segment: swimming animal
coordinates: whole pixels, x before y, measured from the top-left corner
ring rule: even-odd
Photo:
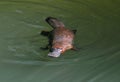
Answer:
[[[71,50],[76,50],[76,47],[73,46],[73,42],[75,34],[77,30],[71,30],[65,27],[66,26],[62,23],[64,22],[62,22],[56,18],[52,17],[47,17],[45,20],[49,25],[53,27],[53,30],[49,31],[43,31],[42,30],[41,35],[48,37],[49,42],[47,46],[44,48],[41,49],[49,49],[50,53],[49,51],[48,56],[54,57],[58,57],[62,54],[67,50],[73,49]]]

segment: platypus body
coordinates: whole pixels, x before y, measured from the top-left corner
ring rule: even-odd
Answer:
[[[67,28],[65,28],[65,26],[61,21],[57,19],[52,17],[48,17],[47,19],[46,17],[46,22],[53,27],[53,30],[51,31],[43,31],[42,30],[41,35],[47,36],[49,40],[49,44],[43,49],[49,49],[50,51],[48,55],[49,56],[54,57],[58,57],[67,50],[71,49],[75,50],[77,49],[73,46],[73,42],[74,36],[76,32],[76,30],[71,30]]]

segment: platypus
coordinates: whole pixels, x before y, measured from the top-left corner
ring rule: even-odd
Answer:
[[[77,30],[71,30],[65,27],[66,26],[62,23],[64,22],[62,22],[56,18],[52,17],[47,17],[45,20],[49,25],[53,27],[53,30],[49,31],[43,31],[42,30],[41,35],[48,37],[49,41],[48,45],[43,49],[49,49],[50,53],[49,51],[48,56],[54,57],[58,57],[62,54],[67,50],[73,49],[71,50],[76,50],[76,47],[73,46],[73,42],[75,34]]]

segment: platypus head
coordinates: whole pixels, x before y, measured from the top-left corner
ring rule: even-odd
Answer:
[[[55,45],[54,44],[52,48],[51,48],[49,53],[48,56],[54,57],[58,57],[67,50],[74,48],[73,47],[71,44],[67,45],[69,44],[65,45],[67,44],[62,45],[56,44]]]
[[[62,51],[62,49],[57,49],[56,47],[53,51],[48,53],[48,56],[53,57],[59,57],[61,55]]]

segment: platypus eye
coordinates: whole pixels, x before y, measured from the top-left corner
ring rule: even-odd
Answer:
[[[52,48],[51,47],[50,52],[52,52],[56,49],[54,48]]]

